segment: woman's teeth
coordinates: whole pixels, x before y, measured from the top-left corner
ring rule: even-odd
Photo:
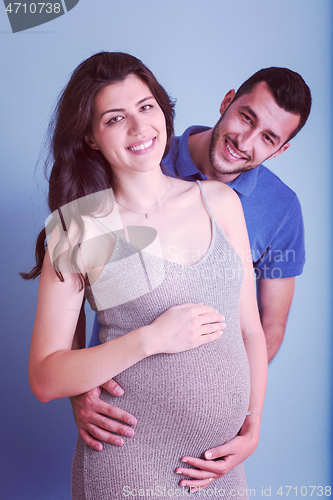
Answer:
[[[143,150],[148,148],[152,145],[153,141],[153,139],[152,139],[146,143],[140,145],[140,146],[131,147],[127,148],[132,151],[136,151]]]

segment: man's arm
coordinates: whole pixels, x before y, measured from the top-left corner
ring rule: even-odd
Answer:
[[[257,296],[260,315],[262,326],[265,334],[268,354],[268,362],[272,360],[279,348],[283,340],[288,316],[294,293],[295,281],[295,277],[290,278],[274,279],[257,279]]]
[[[99,400],[100,388],[94,390],[71,399],[75,418],[81,437],[88,445],[100,451],[103,447],[98,439],[120,446],[124,443],[123,439],[112,432],[116,432],[129,437],[134,434],[133,430],[125,425],[118,424],[111,418],[116,418],[134,426],[137,420],[131,415],[113,406]],[[257,279],[257,293],[260,316],[266,339],[269,363],[273,358],[281,344],[283,339],[290,307],[293,298],[295,282],[295,277],[280,279]],[[81,347],[84,347],[85,329],[84,309],[82,308],[76,333],[77,341]],[[105,388],[114,396],[120,396],[124,392],[112,379]],[[95,321],[94,329],[98,328]],[[233,452],[237,455],[237,451]]]

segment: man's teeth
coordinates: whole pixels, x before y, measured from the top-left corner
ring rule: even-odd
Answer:
[[[143,150],[150,147],[152,145],[153,141],[153,139],[152,138],[149,142],[142,144],[139,146],[131,147],[127,148],[132,151],[136,151]]]
[[[237,158],[242,159],[242,157],[236,153],[236,152],[232,150],[227,141],[226,144],[226,145],[229,152],[232,156]]]

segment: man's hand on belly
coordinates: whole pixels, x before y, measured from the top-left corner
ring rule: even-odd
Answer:
[[[81,437],[86,444],[96,450],[101,451],[103,447],[102,443],[96,439],[118,446],[122,446],[124,442],[120,436],[113,434],[114,432],[131,438],[134,434],[134,429],[113,420],[114,419],[120,420],[130,425],[136,425],[137,422],[135,417],[119,408],[103,401],[99,397],[101,393],[101,388],[96,388],[86,393],[70,398],[73,408],[74,417]],[[120,396],[125,392],[113,379],[101,386],[114,396]]]

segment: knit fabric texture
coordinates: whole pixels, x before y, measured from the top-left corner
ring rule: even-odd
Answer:
[[[191,266],[181,265],[152,255],[116,235],[115,249],[98,280],[90,287],[86,287],[86,296],[93,310],[98,312],[101,325],[100,338],[102,343],[149,324],[172,306],[187,303],[202,303],[212,306],[225,316],[227,326],[218,340],[181,353],[152,355],[132,366],[114,378],[126,392],[120,399],[102,390],[101,399],[122,408],[137,418],[134,437],[124,438],[125,444],[121,447],[103,443],[103,451],[99,452],[87,447],[79,435],[74,455],[72,473],[72,500],[118,500],[134,496],[144,498],[185,498],[190,496],[187,488],[179,486],[180,480],[186,478],[175,473],[177,467],[187,467],[179,460],[185,456],[202,457],[206,450],[223,444],[237,435],[244,421],[249,401],[249,366],[240,328],[239,313],[239,299],[243,276],[242,262],[211,213],[201,185],[198,180],[204,202],[211,218],[212,237],[208,251],[200,261]],[[244,470],[241,463],[226,475],[212,482],[207,488],[191,495],[194,499],[209,495],[213,499],[247,498]]]

